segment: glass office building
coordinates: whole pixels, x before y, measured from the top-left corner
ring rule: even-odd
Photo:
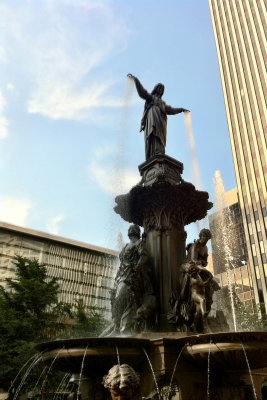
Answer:
[[[266,234],[267,220],[267,148],[266,144],[267,136],[267,74],[266,70],[267,56],[267,5],[265,0],[252,1],[248,0],[209,0],[210,9],[216,44],[223,90],[230,137],[237,183],[238,194],[247,248],[247,261],[253,285],[256,303],[264,302],[267,309],[267,238]]]

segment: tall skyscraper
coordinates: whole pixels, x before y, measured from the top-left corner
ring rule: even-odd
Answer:
[[[267,173],[267,74],[266,70],[267,56],[267,7],[266,0],[209,0],[211,14],[218,56],[227,117],[237,183],[238,192],[248,253],[248,265],[251,273],[256,303],[264,302],[267,310],[267,238],[266,234],[267,220],[267,193],[266,189]]]

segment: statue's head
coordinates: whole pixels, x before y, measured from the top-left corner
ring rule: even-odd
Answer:
[[[164,90],[165,88],[163,84],[162,83],[158,83],[158,85],[157,83],[151,93],[153,95],[158,95],[160,97],[164,94]]]
[[[210,230],[208,229],[202,229],[199,234],[199,240],[201,243],[205,243],[206,244],[209,239],[211,239],[212,236]]]
[[[139,226],[135,224],[132,225],[131,224],[128,230],[128,235],[130,239],[131,236],[134,237],[140,238],[141,234],[141,231]]]
[[[111,368],[108,373],[103,379],[103,386],[109,390],[112,398],[112,400],[131,400],[134,394],[140,386],[140,379],[138,375],[130,365],[126,364],[116,365]]]

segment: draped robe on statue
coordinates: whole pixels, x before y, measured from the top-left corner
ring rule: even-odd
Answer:
[[[147,160],[156,155],[161,154],[165,154],[166,141],[167,131],[167,115],[174,115],[182,112],[185,110],[182,108],[174,108],[168,105],[162,100],[160,96],[153,94],[157,92],[156,88],[162,84],[155,85],[156,86],[151,94],[145,89],[137,78],[135,78],[135,83],[137,91],[140,97],[146,101],[143,116],[142,118],[140,131],[144,131],[146,160]]]

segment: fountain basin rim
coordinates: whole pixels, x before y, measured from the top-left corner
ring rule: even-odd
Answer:
[[[82,349],[83,353],[86,347],[91,348],[112,347],[116,348],[117,345],[121,349],[127,347],[127,348],[136,347],[143,347],[147,348],[151,345],[151,341],[148,339],[141,339],[127,336],[129,337],[103,337],[99,338],[93,337],[82,338],[62,339],[40,343],[35,346],[37,350],[42,352],[49,351],[57,349]]]
[[[243,343],[245,344],[237,343],[229,342],[221,343],[223,342],[216,343],[212,343],[198,344],[190,345],[186,347],[186,351],[191,355],[196,354],[206,354],[210,352],[214,353],[218,352],[233,351],[243,351],[242,344],[244,345],[245,350],[259,350],[267,349],[267,343],[261,343],[254,341],[255,342]]]
[[[42,360],[45,361],[56,357],[57,359],[64,358],[88,357],[89,356],[93,357],[95,356],[99,357],[112,356],[117,357],[117,352],[115,347],[113,345],[111,348],[107,346],[97,347],[85,349],[86,348],[78,348],[64,349],[66,348],[59,349],[55,349],[47,351],[42,355]],[[129,347],[125,348],[119,348],[119,353],[120,357],[129,356],[143,356],[142,348]]]
[[[207,365],[207,361],[210,353],[212,365],[224,371],[237,370],[242,370],[247,369],[247,364],[244,355],[244,349],[247,354],[250,364],[251,369],[256,369],[266,367],[267,351],[267,332],[251,332],[243,331],[241,332],[228,332],[205,334],[190,336],[187,338],[187,342],[184,341],[187,345],[182,354],[184,358],[191,363],[203,368]]]
[[[190,346],[197,344],[221,343],[239,343],[255,342],[259,341],[267,343],[267,332],[261,331],[241,331],[237,332],[223,332],[209,333],[199,334],[181,335],[181,332],[177,332],[177,337],[173,336],[167,337],[161,336],[163,337],[154,338],[156,337],[150,339],[154,344],[162,342],[162,343],[171,344],[173,341],[173,344],[181,342],[181,344],[187,344]]]
[[[98,338],[94,337],[63,339],[58,339],[51,341],[40,343],[36,345],[36,349],[43,352],[61,348],[82,348],[83,350],[87,347],[119,346],[119,348],[128,347],[141,347],[148,348],[155,344],[176,344],[181,343],[181,345],[187,344],[190,346],[198,344],[221,343],[239,343],[255,342],[259,341],[267,343],[267,332],[257,331],[250,332],[248,331],[242,331],[238,332],[223,332],[199,334],[184,334],[180,332],[175,333],[171,336],[164,336],[164,333],[159,333],[156,338],[153,333],[150,338],[146,336],[146,338],[132,336],[122,337],[124,336],[108,337],[104,337]]]

